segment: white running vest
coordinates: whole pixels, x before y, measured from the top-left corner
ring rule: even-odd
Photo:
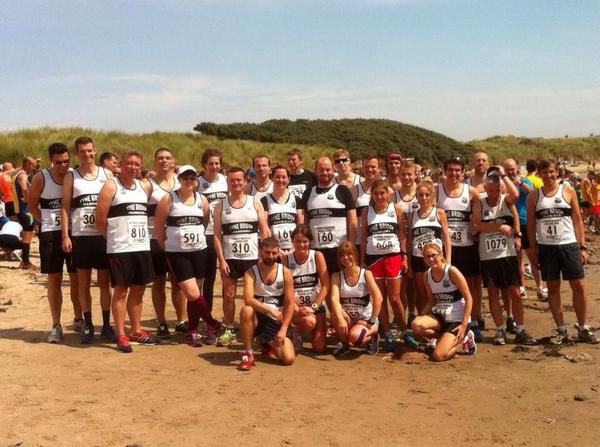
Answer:
[[[416,198],[416,192],[412,197],[412,198],[406,201],[401,197],[400,190],[394,190],[394,199],[395,203],[400,204],[403,212],[406,216],[410,211],[415,211],[419,209],[419,205]]]
[[[362,214],[366,209],[369,205],[370,200],[371,196],[370,191],[365,191],[361,182],[359,182],[356,187],[357,189],[357,197],[355,201],[356,212],[357,216],[357,226],[355,240],[355,245],[360,245],[362,236],[361,223]]]
[[[182,252],[199,251],[207,248],[206,239],[204,231],[203,219],[204,215],[200,193],[194,192],[194,203],[191,205],[187,205],[182,202],[178,193],[175,191],[170,193],[172,198],[172,204],[171,209],[167,218],[166,229],[165,252]]]
[[[448,223],[448,227],[452,246],[461,247],[466,247],[474,245],[473,236],[469,230],[471,213],[471,203],[469,186],[463,183],[461,194],[457,197],[448,197],[442,184],[437,184],[437,207],[445,211]]]
[[[318,188],[324,192],[317,193],[317,187],[313,186],[310,192],[306,205],[310,228],[313,235],[313,241],[311,241],[311,248],[317,249],[338,247],[347,237],[347,212],[345,204],[339,201],[336,196],[336,191],[339,185],[335,184],[328,188]]]
[[[500,232],[480,232],[479,237],[479,255],[481,261],[492,260],[516,256],[516,252],[513,235],[509,237]],[[480,195],[482,214],[482,223],[506,224],[514,228],[514,219],[510,209],[505,202],[506,194],[501,194],[497,204],[493,206],[488,205],[487,195],[484,193]]]
[[[451,279],[449,273],[450,265],[447,264],[444,269],[444,273],[442,278],[439,282],[434,280],[431,272],[431,268],[427,270],[427,280],[433,296],[434,304],[431,311],[442,318],[447,322],[462,322],[464,317],[465,301],[461,293]],[[470,322],[470,316],[468,321]]]
[[[354,175],[352,182],[352,186],[355,186],[360,183],[361,176],[359,175],[354,173],[353,175]],[[340,174],[336,173],[335,174],[333,181],[336,184],[342,184],[339,180],[338,182],[339,175]]]
[[[49,169],[42,169],[42,173],[44,181],[44,186],[39,199],[39,206],[41,214],[41,232],[48,232],[61,231],[61,216],[62,194],[62,184],[57,184],[54,180]]]
[[[417,257],[423,258],[422,248],[429,243],[435,242],[442,246],[443,246],[442,235],[442,228],[437,215],[437,207],[433,207],[426,216],[422,217],[419,214],[419,210],[412,213],[412,221],[410,226],[412,235],[411,255]]]
[[[229,197],[222,201],[223,205],[221,215],[222,239],[222,243],[225,259],[250,260],[254,260],[258,259],[258,214],[254,204],[254,196],[246,195],[245,203],[239,208],[235,208],[231,206]]]
[[[577,242],[575,235],[573,223],[571,215],[572,211],[570,204],[564,198],[563,193],[564,185],[561,181],[556,192],[553,196],[546,196],[543,191],[543,187],[538,189],[538,199],[536,205],[536,229],[537,243],[543,245],[563,245]]]
[[[379,215],[371,205],[368,206],[367,217],[367,233],[366,254],[371,255],[388,255],[400,253],[400,244],[398,236],[398,229],[396,209],[394,203],[389,203],[387,209]]]
[[[154,218],[156,211],[157,205],[163,197],[173,191],[179,189],[180,185],[176,177],[174,175],[174,185],[172,191],[164,190],[154,178],[150,178],[149,182],[151,186],[151,192],[150,197],[148,201],[148,226],[149,232],[151,239],[155,239],[154,232]]]
[[[308,254],[307,260],[301,264],[298,263],[294,253],[287,254],[287,262],[293,278],[295,299],[297,306],[311,306],[314,302],[320,290],[319,283],[319,274],[317,270],[315,255],[315,251],[311,249]]]
[[[263,205],[267,214],[268,225],[271,230],[271,235],[278,240],[280,249],[288,251],[292,249],[292,243],[291,234],[296,227],[297,219],[297,208],[295,195],[290,192],[288,198],[284,203],[280,203],[275,200],[271,194],[266,195],[262,200]]]
[[[259,191],[256,187],[254,181],[252,181],[250,195],[255,197],[259,199],[259,200],[271,193],[273,192],[273,182],[269,180],[269,184],[266,190],[262,191]]]
[[[107,254],[150,251],[150,242],[148,229],[147,208],[148,197],[139,180],[135,179],[133,190],[124,186],[116,176],[113,180],[116,186],[116,191],[109,209],[107,223]]]
[[[99,231],[96,226],[96,210],[98,195],[102,187],[108,180],[104,167],[97,167],[97,174],[95,179],[87,179],[81,176],[77,169],[73,169],[73,184],[71,208],[72,236],[96,236],[100,235]]]
[[[372,313],[372,308],[371,299],[367,283],[365,279],[365,269],[360,268],[358,279],[354,285],[349,285],[346,280],[343,270],[339,272],[340,278],[340,285],[339,290],[340,302],[344,311],[348,314],[353,321],[362,320],[370,321]]]
[[[275,263],[277,271],[274,281],[269,284],[265,283],[261,277],[258,265],[253,265],[252,269],[255,279],[255,285],[254,298],[255,298],[267,306],[282,311],[284,304],[284,269],[282,265],[278,263]],[[270,314],[267,315],[272,318]]]
[[[198,181],[199,187],[198,191],[206,197],[209,204],[210,212],[209,224],[208,225],[205,232],[206,235],[214,235],[214,209],[218,203],[227,197],[228,187],[226,178],[223,174],[217,173],[217,177],[214,182],[208,181],[205,177],[201,176],[198,177]]]

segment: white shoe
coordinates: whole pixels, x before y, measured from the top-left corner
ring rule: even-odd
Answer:
[[[525,278],[529,279],[533,279],[533,275],[532,273],[531,266],[532,265],[528,264],[525,266],[524,273]]]
[[[522,298],[526,298],[527,297],[527,293],[526,288],[525,286],[520,286],[520,295]]]
[[[62,340],[63,333],[62,328],[59,324],[55,324],[52,328],[50,333],[48,337],[48,342],[56,344],[61,342]]]
[[[548,298],[548,289],[544,287],[541,287],[537,289],[537,295],[538,299],[542,301],[546,301]]]

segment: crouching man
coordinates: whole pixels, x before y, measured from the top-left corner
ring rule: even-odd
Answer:
[[[270,357],[279,359],[284,365],[291,365],[295,359],[295,352],[291,340],[286,336],[294,311],[294,298],[293,279],[289,270],[277,262],[279,254],[279,246],[277,240],[271,236],[262,240],[259,247],[259,262],[244,273],[244,305],[240,313],[240,333],[242,338],[244,350],[238,369],[248,371],[255,365],[252,345],[254,338],[258,337],[264,353]]]

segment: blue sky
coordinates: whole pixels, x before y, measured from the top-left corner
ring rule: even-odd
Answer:
[[[0,0],[0,61],[0,130],[46,125],[75,125],[132,131],[173,130],[190,131],[199,121],[261,121],[271,118],[327,118],[360,117],[389,118],[435,130],[461,140],[507,134],[537,136],[587,135],[600,132],[600,1],[538,0],[308,0],[132,1]]]

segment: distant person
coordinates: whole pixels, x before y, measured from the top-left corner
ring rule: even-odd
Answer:
[[[118,157],[114,154],[110,152],[105,152],[100,155],[99,161],[99,165],[104,168],[112,172],[113,175],[118,175],[120,171],[119,162]]]
[[[255,176],[253,180],[247,184],[245,192],[250,196],[252,196],[260,200],[263,197],[269,194],[273,191],[273,184],[270,178],[271,172],[271,162],[268,156],[264,155],[258,155],[253,158],[253,169]]]
[[[352,163],[349,152],[343,148],[334,152],[333,157],[335,171],[337,174],[332,180],[337,184],[341,184],[351,189],[359,183],[362,179],[359,175],[353,172],[352,167]]]
[[[541,187],[543,183],[536,173],[538,169],[538,162],[534,159],[528,159],[526,162],[526,169],[527,173],[526,178],[528,178],[533,185],[535,191],[536,190]]]
[[[474,154],[472,160],[472,164],[473,174],[467,179],[466,183],[470,186],[474,187],[478,193],[484,192],[484,178],[486,173],[490,166],[489,156],[484,152],[478,152]]]
[[[390,187],[395,190],[401,187],[400,171],[402,164],[402,155],[398,152],[389,152],[386,157],[386,179]]]
[[[14,205],[14,201],[12,189],[12,172],[15,168],[11,162],[4,162],[2,165],[2,170],[0,173],[0,200],[4,203],[5,209],[5,214],[7,217],[11,217],[15,214]]]
[[[287,152],[287,159],[290,177],[288,188],[296,197],[299,201],[301,199],[306,189],[309,189],[318,182],[314,173],[304,168],[302,152],[298,148],[294,148]]]

